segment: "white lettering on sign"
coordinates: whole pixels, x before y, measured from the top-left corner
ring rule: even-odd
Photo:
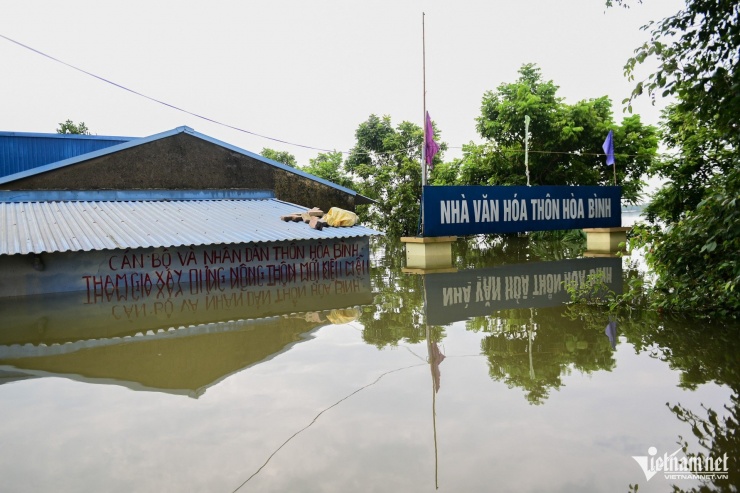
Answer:
[[[514,199],[512,200],[504,200],[503,211],[504,221],[525,221],[528,219],[528,215],[525,200],[520,200]]]
[[[598,197],[595,192],[592,198],[578,197],[571,194],[571,198],[551,197],[548,192],[544,198],[519,198],[515,193],[513,198],[497,198],[489,199],[487,193],[478,198],[466,198],[464,194],[460,199],[439,199],[440,225],[488,224],[491,230],[501,229],[508,231],[528,230],[532,228],[557,229],[559,221],[571,221],[612,219],[615,213],[612,197]],[[283,252],[274,251],[275,257],[291,259],[297,255],[285,246]],[[139,260],[131,258],[114,259],[116,263],[133,263]],[[487,227],[482,227],[480,231],[488,231]],[[541,224],[533,225],[534,220]],[[229,254],[225,251],[224,256]]]
[[[501,299],[501,278],[497,276],[487,276],[482,278],[479,278],[476,284],[476,302],[482,302],[497,301]]]
[[[595,199],[588,198],[588,218],[596,218],[611,217],[611,198],[593,198]]]
[[[467,201],[463,200],[445,200],[440,202],[441,210],[441,224],[452,224],[469,223],[469,214]]]
[[[527,299],[529,294],[529,285],[530,277],[527,275],[520,276],[505,276],[505,300],[518,299]]]
[[[475,222],[499,222],[499,205],[498,200],[473,200],[474,218]]]
[[[443,306],[448,306],[456,304],[461,304],[463,303],[468,304],[470,301],[471,285],[466,287],[459,287],[443,288]]]
[[[560,210],[557,199],[545,198],[547,199],[530,199],[532,214],[532,220],[560,220]]]
[[[563,200],[563,219],[573,219],[584,218],[584,208],[583,199],[577,199],[573,198]]]

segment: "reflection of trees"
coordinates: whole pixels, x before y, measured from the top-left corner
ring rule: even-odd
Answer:
[[[531,403],[540,404],[547,398],[550,389],[562,386],[561,376],[575,370],[588,373],[600,369],[610,370],[614,365],[610,343],[603,331],[607,321],[605,314],[600,324],[585,324],[579,320],[568,320],[562,316],[562,309],[551,309],[532,312],[528,309],[501,311],[486,317],[477,317],[466,322],[466,329],[490,333],[482,343],[482,351],[489,359],[491,378],[505,382],[511,387],[524,388]],[[392,239],[380,238],[371,242],[372,260],[371,277],[374,295],[374,306],[366,307],[359,319],[364,328],[363,340],[380,348],[401,342],[418,343],[425,340],[424,300],[424,280],[422,276],[402,273],[405,251],[403,244]],[[538,260],[547,255],[548,249],[542,246],[545,240],[513,236],[492,236],[460,239],[452,248],[456,266],[481,267]],[[442,340],[442,329],[434,327],[434,340]],[[536,256],[531,250],[540,250]]]
[[[403,244],[398,241],[386,238],[378,238],[371,241],[371,252],[372,258],[371,279],[375,306],[366,307],[359,319],[364,328],[363,333],[363,341],[381,348],[388,345],[395,345],[404,340],[410,343],[417,343],[425,341],[423,276],[406,274],[401,270],[405,262],[405,250]],[[436,341],[441,338],[441,334],[435,334]]]
[[[576,258],[582,255],[586,248],[586,238],[585,233],[581,230],[558,230],[556,231],[547,231],[533,232],[529,234],[530,244],[530,249],[535,256],[542,260],[558,260]]]
[[[495,265],[522,263],[530,261],[538,261],[561,260],[567,258],[575,258],[581,255],[585,249],[585,238],[579,229],[571,231],[553,231],[537,232],[519,236],[514,234],[477,236],[461,238],[453,245],[453,258],[455,264],[459,269],[489,267]]]
[[[639,352],[650,351],[653,356],[667,362],[673,368],[681,371],[681,386],[692,390],[705,383],[710,382],[730,387],[733,392],[730,403],[720,410],[704,407],[693,410],[681,405],[668,403],[669,408],[679,420],[687,424],[700,443],[700,450],[691,450],[686,440],[681,437],[679,442],[683,447],[687,457],[699,457],[702,461],[707,457],[717,458],[727,454],[729,466],[729,479],[716,479],[710,484],[689,490],[693,492],[706,491],[736,491],[740,480],[740,401],[740,326],[722,326],[683,320],[667,319],[649,311],[632,317],[621,324],[625,335]],[[674,486],[675,491],[682,491]]]
[[[601,370],[609,371],[615,367],[612,348],[604,330],[611,318],[616,322],[620,335],[625,336],[638,352],[649,352],[681,372],[681,387],[691,390],[708,381],[729,386],[735,394],[725,409],[689,409],[679,403],[670,403],[669,408],[698,438],[701,450],[692,451],[681,437],[688,457],[728,457],[730,465],[729,480],[717,479],[713,484],[692,491],[737,491],[734,486],[740,483],[740,425],[740,327],[721,326],[704,322],[669,320],[654,311],[642,311],[634,304],[631,311],[615,315],[602,306],[572,304],[563,307],[533,310],[519,309],[492,312],[489,316],[472,318],[466,322],[467,330],[487,333],[482,342],[482,351],[488,359],[490,378],[524,390],[529,401],[534,404],[543,404],[552,390],[563,386],[562,378],[574,370],[585,373]],[[403,274],[405,251],[401,242],[378,238],[371,243],[373,256],[371,276],[376,306],[366,308],[359,320],[364,326],[363,340],[378,347],[394,345],[403,340],[414,343],[425,341],[423,276]],[[552,240],[512,236],[491,236],[459,239],[453,246],[453,262],[457,268],[477,268],[539,260],[555,260],[558,248],[545,243]],[[443,336],[441,329],[435,328],[434,340],[441,340]]]
[[[504,382],[510,387],[520,387],[525,390],[527,399],[533,404],[542,404],[548,396],[551,389],[559,389],[562,385],[562,376],[574,370],[586,373],[601,370],[611,370],[615,365],[611,345],[602,328],[597,329],[563,317],[561,308],[535,310],[527,309],[509,310],[498,312],[496,317],[477,318],[468,322],[468,329],[492,333],[482,341],[482,351],[489,359],[489,373],[493,379]]]
[[[380,347],[397,344],[401,340],[417,344],[425,339],[424,316],[424,276],[403,273],[402,268],[405,264],[405,247],[400,241],[382,236],[371,241],[371,279],[374,295],[374,306],[366,307],[360,319],[364,327],[363,338],[367,343]],[[493,235],[461,238],[453,246],[453,264],[459,268],[476,268],[543,260],[551,260],[559,257],[554,252],[558,251],[562,239],[556,239],[556,244],[546,236],[534,237],[510,235]]]
[[[526,262],[532,258],[528,250],[529,242],[527,236],[505,235],[489,235],[460,238],[453,244],[453,264],[460,269],[487,267],[498,265]]]

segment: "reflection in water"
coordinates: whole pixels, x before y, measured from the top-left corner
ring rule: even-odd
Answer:
[[[616,349],[617,339],[617,322],[612,320],[607,325],[605,329],[605,335],[607,336],[612,347],[612,349]]]
[[[420,342],[426,322],[432,326],[427,330],[435,341],[443,338],[449,324],[462,320],[467,330],[486,334],[481,343],[482,354],[488,359],[490,377],[511,387],[523,389],[528,402],[540,405],[545,403],[550,392],[563,388],[563,378],[575,371],[587,375],[602,371],[612,372],[618,367],[615,357],[620,333],[642,353],[665,360],[681,372],[682,386],[694,390],[699,383],[712,381],[732,388],[734,394],[728,407],[722,412],[705,408],[701,414],[676,404],[669,407],[679,420],[686,422],[705,450],[692,453],[701,457],[728,455],[734,458],[734,471],[740,470],[736,462],[740,455],[738,427],[738,373],[740,369],[739,327],[708,326],[665,320],[652,313],[608,314],[604,307],[568,305],[569,297],[562,285],[563,281],[583,282],[590,273],[601,272],[609,288],[618,294],[622,292],[622,258],[589,258],[551,260],[571,248],[551,248],[543,241],[528,242],[524,237],[493,241],[481,247],[480,239],[460,240],[454,247],[461,265],[475,268],[457,272],[396,277],[395,259],[400,257],[392,245],[382,245],[384,268],[374,270],[373,284],[381,287],[375,300],[380,301],[379,313],[364,312],[360,320],[365,328],[363,336],[367,342],[380,347]],[[737,472],[726,482],[717,485],[738,484]],[[635,270],[629,276],[640,275]]]
[[[622,265],[620,257],[599,257],[543,262],[533,262],[459,271],[452,273],[429,274],[424,276],[424,287],[426,299],[425,312],[428,324],[444,325],[457,321],[480,316],[486,316],[497,311],[509,309],[548,307],[558,306],[570,300],[564,285],[571,283],[581,287],[586,281],[588,276],[597,273],[603,276],[606,285],[616,293],[622,293]]]
[[[126,386],[134,390],[155,390],[198,397],[209,387],[234,373],[277,354],[298,342],[306,339],[312,330],[322,325],[308,322],[300,323],[280,317],[253,321],[238,321],[207,324],[124,338],[96,339],[51,346],[22,346],[0,347],[0,364],[37,376],[66,376],[75,380],[96,383],[112,383]]]
[[[642,313],[623,322],[623,330],[629,342],[635,345],[638,351],[651,353],[655,358],[664,360],[681,372],[680,387],[692,390],[710,382],[728,386],[732,391],[730,401],[721,408],[708,407],[702,404],[700,410],[677,402],[665,403],[678,420],[688,425],[686,433],[679,436],[678,441],[687,457],[697,457],[702,463],[708,458],[716,459],[727,455],[730,473],[725,477],[717,477],[710,482],[711,487],[692,488],[687,491],[719,491],[736,492],[740,481],[740,327],[736,324],[725,324],[721,325],[684,320],[666,319],[654,313]],[[691,446],[687,440],[689,436],[697,437],[699,447]],[[677,486],[675,491],[685,491]]]
[[[489,359],[490,375],[494,380],[506,382],[510,387],[522,387],[531,404],[542,404],[549,393],[549,389],[558,389],[562,385],[561,376],[575,369],[586,373],[598,370],[611,370],[615,365],[611,350],[615,347],[616,339],[610,347],[603,335],[577,321],[566,322],[559,311],[550,312],[546,315],[538,315],[537,308],[562,306],[569,298],[564,286],[565,282],[581,285],[594,273],[601,274],[607,286],[616,293],[622,293],[622,266],[620,257],[598,257],[514,264],[448,273],[429,274],[424,276],[425,312],[427,324],[441,325],[464,320],[468,329],[490,333],[482,342],[482,352]]]
[[[374,242],[371,277],[336,283],[280,285],[257,291],[191,292],[187,289],[145,293],[114,293],[97,299],[53,297],[0,301],[0,383],[0,405],[8,419],[0,420],[0,472],[12,491],[167,491],[345,491],[349,489],[427,491],[433,488],[450,491],[484,491],[494,484],[503,491],[622,491],[639,481],[639,492],[671,490],[659,476],[648,482],[631,456],[646,454],[649,446],[671,453],[679,439],[689,455],[731,458],[730,478],[707,486],[730,492],[738,484],[740,359],[740,332],[734,327],[667,320],[654,313],[607,313],[602,306],[563,305],[566,296],[556,285],[568,275],[579,279],[593,270],[610,270],[614,290],[621,289],[622,263],[617,259],[558,260],[543,243],[527,244],[528,238],[516,238],[510,243],[497,240],[493,256],[472,241],[461,240],[454,250],[461,271],[455,276],[402,274],[403,247],[392,242]],[[49,375],[117,386],[87,385],[41,378]],[[209,389],[199,400],[174,398],[161,392],[198,396]],[[118,385],[158,392],[123,392]],[[678,489],[690,490],[695,483],[685,482]]]
[[[428,361],[430,366],[432,378],[432,417],[434,444],[435,466],[435,486],[438,490],[438,447],[437,434],[436,411],[436,395],[439,391],[441,386],[441,374],[439,366],[446,357],[441,351],[436,340],[434,340],[431,331],[427,324],[427,339]]]
[[[509,310],[498,313],[492,324],[480,328],[490,333],[482,340],[482,350],[489,362],[489,375],[495,380],[505,382],[510,388],[518,387],[524,390],[527,400],[533,404],[543,404],[551,390],[559,390],[563,386],[562,378],[575,370],[585,374],[600,370],[611,371],[616,365],[612,347],[601,331],[596,331],[578,322],[565,319],[562,307],[539,312],[535,309]],[[480,320],[472,320],[468,326],[481,326]]]
[[[249,482],[259,474],[278,453],[282,449],[301,434],[311,427],[327,412],[359,393],[379,383],[385,376],[412,368],[421,366],[418,364],[395,369],[382,373],[379,377],[370,383],[359,388],[335,402],[330,406],[322,410],[305,426],[294,433],[286,440],[282,443],[271,453],[260,467],[234,490],[234,493],[240,490]],[[435,440],[436,438],[436,427],[435,429]],[[435,452],[436,450],[436,440],[435,442]]]
[[[365,277],[350,277],[336,280],[255,286],[212,289],[199,289],[192,285],[157,286],[148,289],[106,292],[93,297],[84,292],[12,298],[0,298],[0,345],[22,344],[61,344],[83,340],[132,336],[136,334],[231,320],[266,318],[287,313],[319,311],[364,304],[371,300],[369,279]]]
[[[371,302],[369,279],[353,278],[309,283],[208,291],[191,290],[189,286],[175,286],[169,289],[146,292],[112,292],[92,300],[80,293],[2,301],[3,316],[0,325],[0,367],[13,371],[13,379],[35,376],[65,376],[76,380],[97,383],[114,383],[138,390],[154,390],[199,397],[209,387],[234,373],[279,354],[296,343],[307,339],[316,328],[329,324],[344,324],[356,319],[360,310],[353,307]]]

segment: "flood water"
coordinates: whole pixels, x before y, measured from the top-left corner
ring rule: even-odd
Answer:
[[[612,317],[602,308],[570,304],[561,283],[598,271],[613,290],[621,292],[625,278],[637,275],[635,258],[584,257],[582,245],[513,237],[506,241],[459,240],[454,249],[455,271],[426,274],[404,272],[403,245],[381,239],[372,240],[372,270],[366,277],[231,290],[195,291],[185,286],[145,293],[122,293],[94,298],[76,294],[0,302],[0,490],[12,492],[140,492],[405,491],[627,492],[637,482],[640,491],[689,490],[703,483],[695,479],[669,479],[661,472],[648,479],[638,461],[684,453],[729,460],[730,478],[708,481],[708,485],[736,485],[738,394],[740,386],[740,341],[737,328],[703,322],[672,320],[650,312]]]

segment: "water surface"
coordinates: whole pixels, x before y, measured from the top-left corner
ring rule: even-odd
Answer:
[[[685,440],[688,452],[720,455],[739,449],[721,418],[737,412],[738,330],[724,325],[670,320],[651,312],[614,318],[603,309],[570,305],[560,282],[600,271],[609,275],[610,288],[621,291],[623,278],[633,275],[631,259],[585,259],[580,245],[515,238],[504,242],[459,241],[454,250],[456,272],[420,275],[403,272],[403,246],[374,241],[373,269],[366,278],[210,292],[132,293],[93,301],[72,295],[0,302],[0,471],[4,491],[221,492],[246,491],[524,491],[613,492],[639,482],[639,491],[671,491],[672,483],[687,491],[701,483],[655,476],[648,480],[633,456],[647,456],[650,447],[671,455]],[[707,417],[717,411],[717,427]]]

